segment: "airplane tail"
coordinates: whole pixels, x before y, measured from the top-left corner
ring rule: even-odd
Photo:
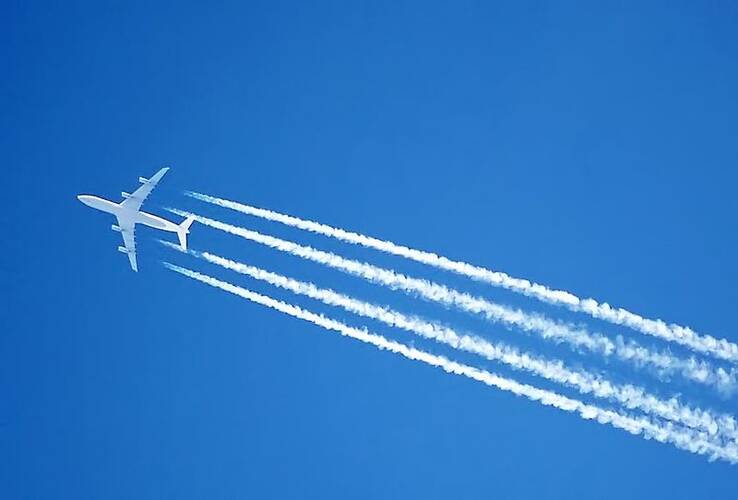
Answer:
[[[177,233],[179,240],[180,245],[185,251],[187,248],[187,234],[189,234],[189,229],[194,221],[194,216],[188,216],[178,227]]]

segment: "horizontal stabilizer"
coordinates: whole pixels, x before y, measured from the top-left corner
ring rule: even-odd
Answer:
[[[180,224],[179,224],[177,232],[181,248],[185,250],[187,249],[187,234],[189,234],[189,229],[194,221],[194,216],[189,216]]]

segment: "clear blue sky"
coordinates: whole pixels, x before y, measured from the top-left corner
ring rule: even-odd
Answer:
[[[9,499],[320,498],[736,498],[738,469],[619,432],[384,353],[178,277],[157,264],[162,257],[192,263],[157,246],[153,229],[139,230],[139,274],[131,273],[106,215],[95,213],[74,199],[82,191],[114,198],[163,165],[173,168],[145,207],[159,214],[168,205],[193,208],[336,250],[419,272],[421,268],[198,205],[180,194],[185,189],[200,190],[336,224],[438,252],[601,299],[735,341],[738,157],[738,9],[730,2],[576,2],[236,2],[207,7],[176,2],[10,2],[0,23],[1,144],[4,171],[0,361],[0,497]],[[274,254],[195,224],[190,243],[373,299],[380,293],[328,271]],[[436,272],[429,276],[461,285],[461,280]]]

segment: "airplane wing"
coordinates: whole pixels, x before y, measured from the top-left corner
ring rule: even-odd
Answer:
[[[141,186],[120,203],[122,208],[138,211],[145,200],[153,190],[157,184],[170,168],[166,167],[159,170],[155,175],[148,179],[139,178],[143,185]]]
[[[122,221],[118,217],[118,224],[122,235],[125,248],[132,270],[137,272],[136,246],[135,239],[135,223],[127,221]]]

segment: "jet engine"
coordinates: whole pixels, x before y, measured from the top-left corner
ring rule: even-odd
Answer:
[[[112,230],[117,232],[121,232],[121,228],[118,226],[114,224],[111,227]]]

